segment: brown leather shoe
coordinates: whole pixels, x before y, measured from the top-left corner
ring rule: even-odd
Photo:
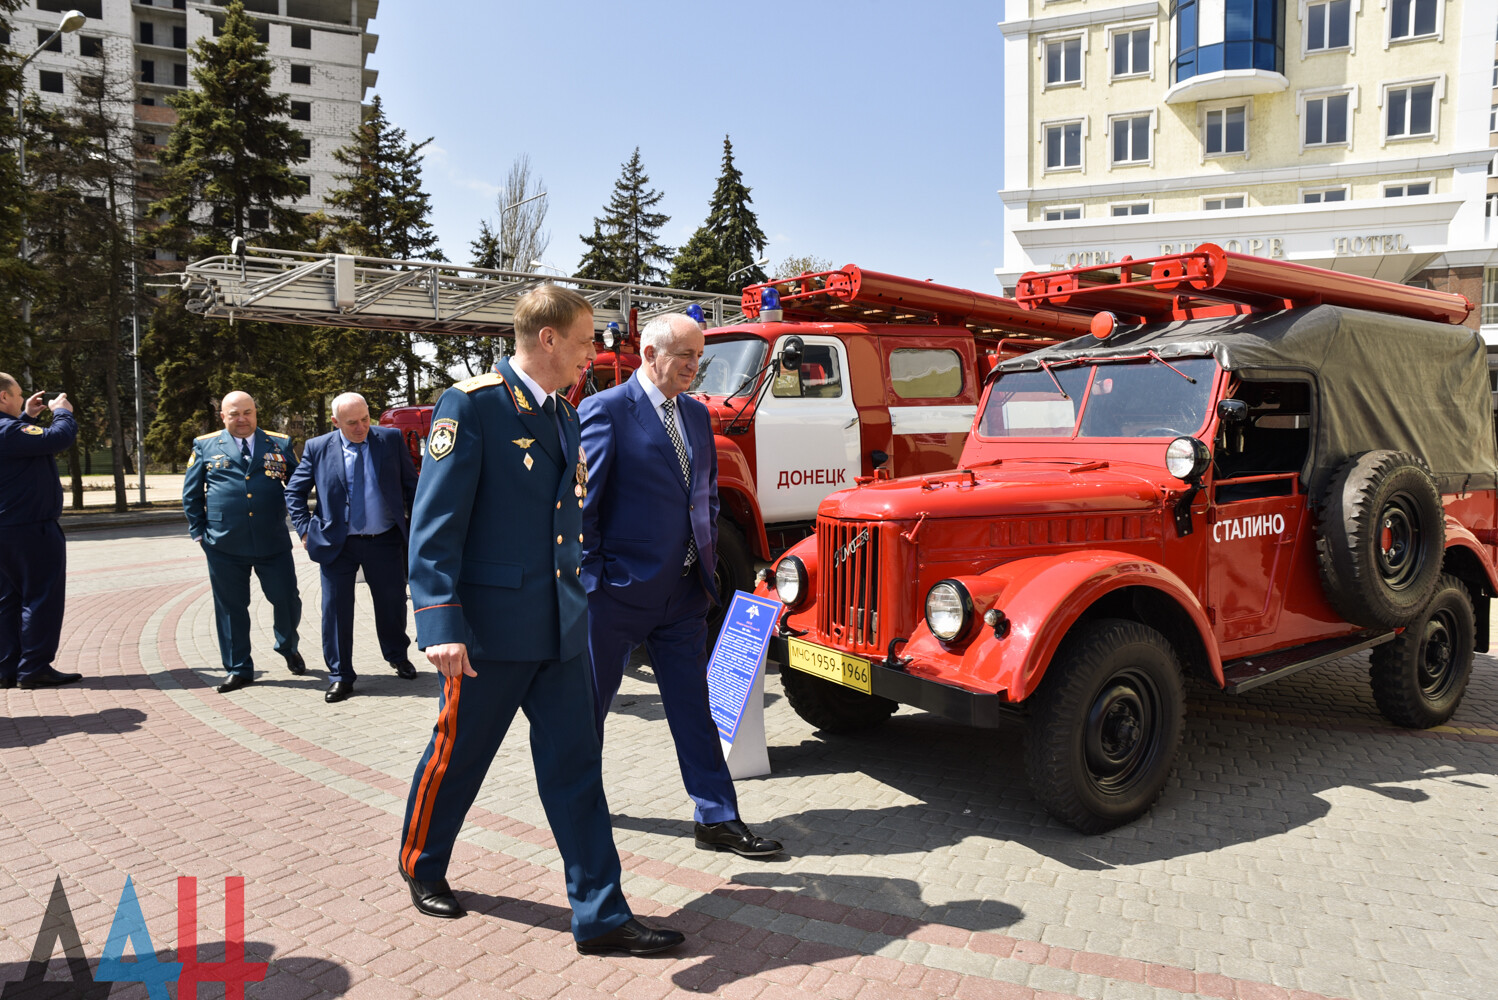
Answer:
[[[589,955],[621,952],[636,956],[655,954],[678,946],[684,942],[685,936],[678,931],[650,928],[632,917],[624,923],[604,934],[584,941],[579,941],[576,946],[579,953]]]

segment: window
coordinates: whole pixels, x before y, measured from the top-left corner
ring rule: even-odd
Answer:
[[[1498,59],[1495,59],[1494,64],[1492,78],[1492,88],[1498,88]]]
[[[1490,109],[1490,122],[1489,126],[1490,132],[1498,132],[1498,105],[1493,105]]]
[[[186,64],[173,64],[173,85],[185,88],[188,84],[188,70]]]
[[[1498,268],[1488,267],[1484,269],[1483,294],[1483,303],[1481,321],[1484,325],[1498,322]]]
[[[1434,118],[1433,111],[1435,84],[1428,83],[1414,86],[1389,88],[1386,92],[1386,137],[1391,139],[1433,135]]]
[[[294,145],[298,158],[302,160],[310,159],[312,152],[312,146],[311,139],[305,137],[296,141]]]
[[[149,132],[142,132],[140,135],[140,140],[142,144],[152,146],[158,145],[157,144],[156,134]]]
[[[1081,82],[1081,69],[1082,39],[1078,37],[1045,42],[1046,86],[1056,86]]]
[[[154,26],[151,22],[145,21],[141,21],[138,26],[139,40],[140,44],[154,44]]]
[[[838,398],[843,395],[842,384],[837,351],[833,346],[807,344],[803,350],[803,359],[798,371],[782,371],[776,376],[772,385],[772,395],[781,398]]]
[[[40,71],[39,76],[39,89],[44,92],[57,93],[64,93],[63,73],[51,71]]]
[[[902,399],[951,398],[961,395],[963,388],[962,361],[956,351],[931,349],[898,349],[891,352],[889,361],[891,384],[895,394]]]
[[[1151,113],[1112,119],[1110,125],[1112,140],[1112,163],[1117,164],[1129,164],[1148,163],[1151,158],[1150,147]]]
[[[141,60],[140,65],[140,82],[151,83],[155,82],[154,64],[154,60]]]
[[[1205,143],[1207,155],[1220,155],[1243,154],[1246,149],[1246,106],[1237,106],[1208,110],[1205,114]]]
[[[1348,138],[1348,115],[1349,95],[1344,93],[1306,99],[1304,103],[1304,124],[1303,141],[1306,146],[1347,144]]]
[[[0,45],[10,46],[11,38],[9,29],[0,24]],[[1495,77],[1498,77],[1498,63],[1495,63]]]
[[[1384,189],[1385,198],[1427,195],[1431,193],[1431,182],[1410,182],[1386,185]]]
[[[49,38],[52,40],[45,47],[43,51],[62,53],[61,33],[57,33],[55,37],[52,37],[55,29],[41,28],[36,29],[37,41],[38,46],[48,42]]]
[[[312,48],[311,39],[311,27],[291,26],[291,47],[295,48],[308,49]]]
[[[1046,170],[1056,170],[1077,169],[1081,168],[1082,125],[1080,121],[1045,126],[1045,140]]]
[[[1222,196],[1203,199],[1203,209],[1210,211],[1237,209],[1245,208],[1246,197],[1242,195],[1235,196]]]
[[[1149,202],[1144,202],[1125,204],[1117,204],[1110,206],[1110,217],[1117,217],[1140,216],[1149,214]]]
[[[1151,39],[1151,30],[1148,26],[1132,29],[1118,30],[1111,36],[1112,60],[1112,74],[1117,77],[1142,75],[1150,73]]]
[[[1082,211],[1081,206],[1060,206],[1044,209],[1044,221],[1051,222],[1077,220],[1081,218]]]
[[[261,208],[253,208],[248,211],[248,226],[253,229],[265,230],[268,226],[269,220],[269,215],[268,210]]]
[[[1485,207],[1485,215],[1490,218],[1498,216],[1498,193],[1487,195]]]
[[[1345,202],[1347,198],[1347,189],[1342,187],[1327,189],[1302,191],[1302,204],[1312,204],[1334,202]]]
[[[306,194],[310,193],[312,179],[310,175],[293,175],[294,179],[302,186],[302,194]]]
[[[1437,32],[1437,13],[1439,0],[1392,0],[1391,4],[1390,39],[1395,40],[1432,35]]]
[[[179,49],[186,49],[187,45],[187,31],[186,26],[178,25],[172,27],[172,47]]]
[[[1331,0],[1325,3],[1308,4],[1306,20],[1306,49],[1310,52],[1350,47],[1350,0]]]
[[[79,36],[79,43],[80,56],[94,58],[102,58],[103,54],[102,38],[95,36]]]
[[[311,69],[310,65],[291,64],[290,69],[290,77],[291,83],[296,84],[309,85],[311,82]]]
[[[311,102],[292,101],[290,104],[290,116],[292,120],[307,121],[312,121]]]
[[[156,106],[156,101],[154,97],[146,96],[139,97],[139,103],[143,106]]]

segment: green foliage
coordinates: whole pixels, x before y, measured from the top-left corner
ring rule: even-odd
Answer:
[[[23,333],[19,308],[13,304],[22,298],[35,272],[20,260],[19,253],[24,213],[27,203],[20,179],[16,154],[18,134],[16,118],[9,112],[0,115],[0,290],[5,306],[0,312],[0,370],[7,371],[19,377],[27,361],[22,355]],[[19,56],[8,48],[0,47],[0,97],[6,109],[15,109],[21,90],[21,77],[17,70]],[[0,26],[10,31],[11,23],[5,15],[21,7],[21,0],[0,0]]]
[[[579,238],[588,247],[576,276],[588,279],[659,285],[664,283],[665,273],[664,266],[671,262],[672,249],[658,242],[659,231],[671,218],[663,213],[650,211],[663,199],[663,193],[648,189],[649,178],[644,171],[637,146],[630,159],[624,164],[602,218],[595,218],[593,236],[584,235]]]
[[[830,260],[812,255],[801,255],[786,257],[777,265],[773,276],[775,280],[780,280],[793,277],[806,273],[815,273],[833,270],[835,266]]]
[[[725,134],[721,170],[710,204],[707,219],[676,256],[670,282],[673,287],[733,294],[747,285],[765,282],[766,275],[755,262],[760,259],[767,241],[752,209],[750,192],[733,160],[731,140]]]

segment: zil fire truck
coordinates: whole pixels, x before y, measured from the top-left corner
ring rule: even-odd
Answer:
[[[1021,720],[1028,726],[1025,765],[1032,793],[1054,817],[1086,833],[1137,819],[1157,800],[1174,763],[1184,726],[1184,674],[1239,693],[1358,651],[1371,650],[1371,686],[1380,712],[1400,727],[1431,727],[1451,718],[1469,681],[1474,652],[1489,649],[1488,598],[1498,592],[1498,465],[1483,340],[1461,324],[1473,306],[1458,296],[1232,253],[1206,243],[1190,253],[1026,276],[1016,290],[1022,305],[1088,312],[1092,334],[996,364],[955,471],[862,481],[821,501],[814,535],[789,550],[759,587],[786,605],[772,649],[789,703],[804,720],[828,733],[865,729],[906,703],[979,728]]]
[[[1087,332],[1088,316],[1040,305],[1023,306],[1011,299],[849,267],[746,288],[739,300],[703,293],[462,267],[439,262],[394,261],[252,248],[190,264],[183,277],[192,309],[205,315],[368,329],[508,335],[514,298],[543,279],[574,286],[594,303],[601,357],[569,393],[574,402],[629,375],[638,365],[638,331],[654,314],[697,311],[707,329],[705,353],[691,391],[708,406],[713,419],[721,501],[717,578],[723,605],[735,590],[754,586],[754,559],[768,560],[811,532],[822,498],[864,476],[933,473],[954,468],[977,407],[983,377],[994,364],[1039,345]],[[381,423],[402,428],[419,459],[431,407],[407,407],[382,414]]]

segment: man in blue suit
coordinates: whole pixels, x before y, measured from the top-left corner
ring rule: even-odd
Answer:
[[[418,673],[407,657],[405,547],[408,531],[407,513],[418,481],[410,454],[397,430],[371,426],[367,401],[352,391],[334,398],[331,407],[335,431],[310,439],[286,488],[286,504],[294,527],[311,559],[320,565],[322,596],[322,645],[329,678],[324,701],[334,704],[352,695],[357,675],[352,662],[352,635],[356,573],[362,568],[374,607],[376,631],[383,657],[402,679],[414,679]],[[308,510],[308,497],[315,484],[319,499],[316,517]]]
[[[593,357],[592,305],[575,292],[545,283],[520,298],[514,310],[515,354],[488,374],[461,382],[438,398],[412,515],[409,571],[419,645],[444,678],[437,724],[414,777],[405,818],[399,866],[417,910],[440,918],[463,915],[445,876],[454,842],[517,709],[527,715],[538,790],[564,864],[575,941],[585,955],[616,951],[643,956],[680,945],[681,933],[650,928],[633,918],[620,889],[620,866],[601,778],[601,746],[592,723],[592,692],[587,660],[587,600],[580,582],[582,508],[588,474],[575,411],[554,392],[579,380]]]
[[[586,399],[579,408],[590,483],[584,506],[582,579],[588,595],[596,720],[599,735],[632,651],[643,642],[648,651],[677,754],[684,785],[695,806],[694,838],[698,847],[757,857],[780,853],[781,844],[755,835],[740,819],[735,791],[708,704],[706,615],[716,598],[714,580],[718,514],[717,455],[707,407],[687,394],[705,347],[702,329],[688,315],[670,314],[653,319],[641,332],[641,365],[630,380]]]
[[[221,657],[229,678],[217,690],[227,694],[255,682],[250,643],[250,577],[253,570],[274,610],[275,650],[285,658],[291,674],[304,674],[306,665],[297,648],[301,606],[286,519],[284,486],[298,463],[287,435],[259,430],[255,401],[246,392],[234,391],[225,395],[220,406],[224,430],[195,438],[184,479],[183,504],[192,540],[201,542],[208,564]]]

